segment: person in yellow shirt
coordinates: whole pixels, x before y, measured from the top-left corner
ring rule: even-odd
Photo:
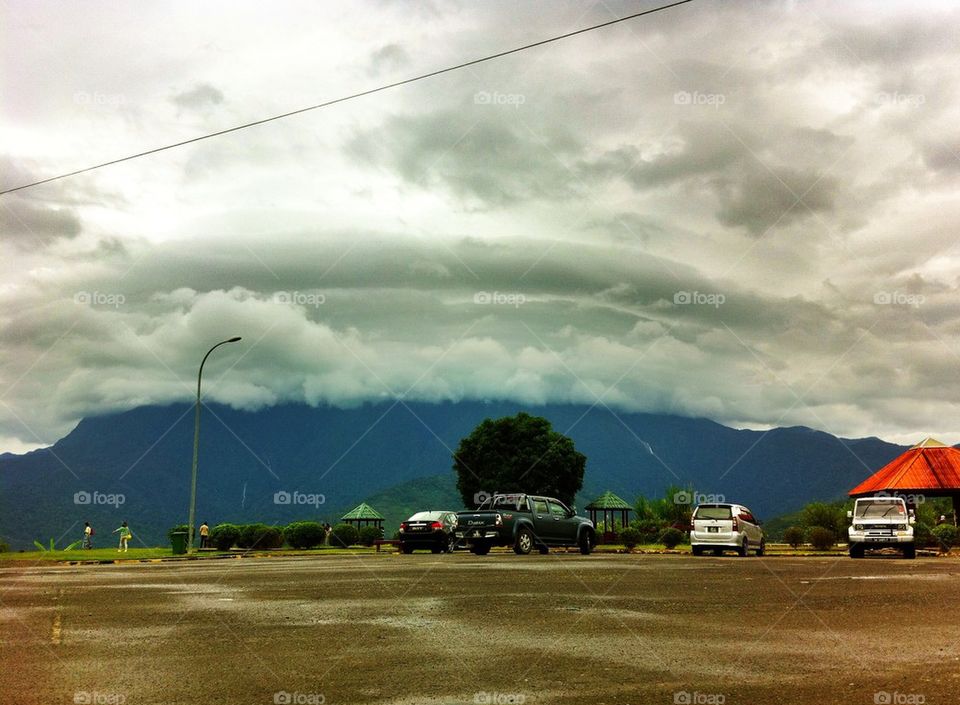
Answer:
[[[199,528],[200,542],[200,547],[201,549],[209,547],[209,527],[207,523],[203,522]]]

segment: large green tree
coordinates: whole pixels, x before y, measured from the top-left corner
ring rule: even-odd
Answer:
[[[453,459],[453,468],[457,475],[457,486],[466,507],[475,507],[485,496],[495,492],[521,492],[556,497],[570,506],[581,487],[587,458],[575,449],[573,440],[553,430],[547,419],[522,412],[513,417],[505,417],[495,420],[485,419],[466,437],[461,440]]]

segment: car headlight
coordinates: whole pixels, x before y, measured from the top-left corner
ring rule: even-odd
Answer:
[[[854,528],[856,531],[862,531],[864,527],[863,526],[862,524],[856,524],[855,523]]]
[[[907,525],[903,524],[898,524],[895,528],[899,531],[904,531],[907,529]]]

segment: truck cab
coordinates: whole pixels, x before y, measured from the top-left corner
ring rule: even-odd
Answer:
[[[853,511],[846,513],[852,524],[848,529],[848,540],[849,554],[851,558],[863,558],[866,549],[893,548],[901,550],[904,558],[911,559],[915,558],[914,524],[915,520],[912,510],[908,510],[906,503],[902,497],[892,496],[857,497]]]

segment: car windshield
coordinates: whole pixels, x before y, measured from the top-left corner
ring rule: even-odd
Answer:
[[[900,516],[905,514],[904,506],[901,502],[895,501],[875,501],[858,501],[856,505],[856,511],[855,516],[859,518],[887,518]]]
[[[444,514],[444,512],[438,511],[424,511],[416,513],[409,518],[408,521],[441,521]]]
[[[700,519],[731,519],[731,507],[716,507],[702,506],[697,508],[695,518]]]

